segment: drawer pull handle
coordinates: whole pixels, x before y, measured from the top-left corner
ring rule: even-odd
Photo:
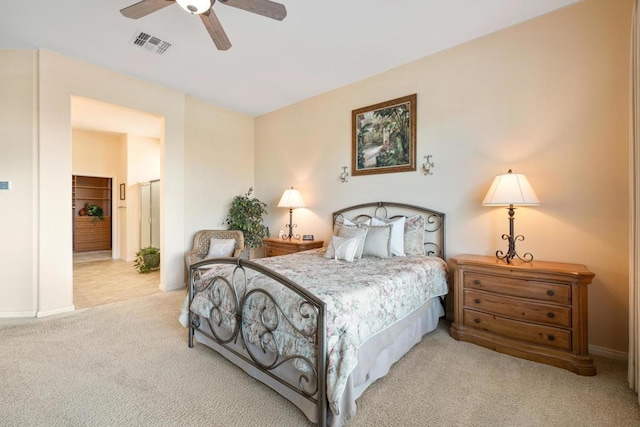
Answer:
[[[474,303],[479,304],[481,303],[481,300],[476,298],[474,301]]]
[[[556,293],[552,290],[547,290],[546,294],[549,296],[554,296],[555,294]]]
[[[476,285],[480,285],[481,281],[479,279],[475,279],[474,281],[473,279],[473,284]]]
[[[548,312],[547,315],[548,318],[554,318],[555,316],[556,315],[552,312]]]
[[[473,320],[475,321],[474,322],[477,324],[478,324],[482,321],[481,320],[477,318]]]
[[[554,335],[548,335],[548,337],[547,337],[549,341],[554,341],[555,339]]]

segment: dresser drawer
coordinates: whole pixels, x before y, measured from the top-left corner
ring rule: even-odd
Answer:
[[[571,308],[566,306],[560,306],[541,303],[512,298],[470,290],[464,290],[464,307],[500,315],[527,322],[534,322],[546,324],[554,326],[571,327]]]
[[[504,276],[496,276],[472,272],[467,272],[464,276],[464,288],[484,291],[506,295],[515,296],[568,305],[571,305],[571,286],[555,283]]]
[[[265,246],[265,257],[269,257],[292,254],[297,252],[295,249],[289,248],[278,247],[270,246]]]
[[[567,351],[571,351],[571,331],[563,329],[540,325],[526,323],[476,311],[475,310],[465,309],[463,319],[464,325],[494,333],[519,340],[555,348]]]

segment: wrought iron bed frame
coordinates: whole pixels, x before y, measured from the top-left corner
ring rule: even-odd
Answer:
[[[194,334],[196,330],[268,377],[276,381],[310,402],[317,409],[317,422],[319,426],[326,426],[328,404],[326,394],[326,379],[327,367],[326,304],[317,297],[298,284],[273,270],[251,261],[238,258],[215,258],[200,261],[189,265],[189,320],[188,341],[189,347],[193,347]],[[270,306],[261,306],[260,319],[265,330],[261,338],[260,349],[263,354],[268,354],[265,342],[271,339],[281,320],[288,323],[302,337],[314,343],[315,352],[313,361],[301,355],[282,356],[279,350],[270,353],[271,360],[266,362],[260,359],[246,339],[243,312],[253,294],[262,294]],[[409,215],[399,214],[387,217],[387,208],[391,207],[423,215],[425,222],[424,244],[427,255],[444,258],[445,234],[445,214],[431,209],[401,203],[387,202],[375,202],[352,206],[332,213],[333,224],[339,217],[351,212],[357,215],[352,218],[358,221],[374,216],[391,219]],[[254,288],[247,292],[247,270],[252,270],[273,280],[298,295],[301,299],[297,307],[298,315],[315,325],[310,332],[297,329],[292,319],[288,318],[269,291],[259,288]],[[195,293],[195,286],[203,268],[212,264],[235,265],[231,280],[217,275],[206,288],[215,291],[212,308],[209,317],[204,319],[209,331],[203,330],[201,318],[190,309]],[[227,289],[233,297],[234,323],[233,331],[221,328],[222,310],[222,298],[219,285]],[[296,361],[308,367],[306,372],[300,371],[297,384],[279,377],[275,371],[279,367]],[[266,324],[264,314],[265,310],[272,310],[277,313],[275,324]],[[359,212],[367,209],[373,209],[373,214]],[[217,325],[211,319],[219,318]],[[221,331],[226,331],[227,336],[222,336]],[[309,383],[313,389],[308,391]]]

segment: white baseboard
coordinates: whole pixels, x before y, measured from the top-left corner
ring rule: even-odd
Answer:
[[[40,318],[49,316],[59,314],[75,311],[75,307],[76,306],[73,305],[69,306],[58,309],[46,311],[38,311],[36,317]]]
[[[34,311],[18,311],[16,312],[0,312],[0,318],[31,318],[36,317],[36,312]]]
[[[181,283],[176,286],[167,287],[162,284],[159,285],[159,289],[164,292],[170,292],[179,290],[187,288],[185,283]]]
[[[589,353],[593,355],[604,357],[616,360],[628,361],[628,353],[609,349],[597,346],[589,345]]]

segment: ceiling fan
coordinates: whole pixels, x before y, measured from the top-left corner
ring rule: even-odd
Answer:
[[[119,10],[126,17],[133,19],[141,18],[177,2],[182,8],[190,13],[199,15],[202,21],[218,50],[228,50],[232,45],[225,32],[212,7],[216,0],[144,0]],[[222,4],[230,6],[273,19],[281,21],[287,16],[285,5],[268,0],[217,0]]]

